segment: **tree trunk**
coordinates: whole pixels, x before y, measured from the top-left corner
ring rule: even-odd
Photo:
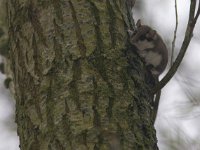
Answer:
[[[122,0],[54,0],[49,1],[33,0],[8,0],[9,37],[11,69],[13,73],[13,77],[16,102],[16,121],[18,126],[17,130],[20,138],[20,146],[21,150],[154,150],[158,149],[157,144],[156,136],[151,115],[151,105],[152,97],[150,94],[149,86],[145,83],[145,68],[138,55],[130,50],[127,33],[130,22],[127,16],[126,1]]]

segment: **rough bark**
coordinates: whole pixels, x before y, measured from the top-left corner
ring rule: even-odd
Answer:
[[[148,85],[145,82],[145,69],[143,64],[137,54],[131,51],[127,39],[127,30],[130,24],[127,18],[126,4],[124,0],[55,0],[49,1],[43,0],[8,0],[9,39],[11,68],[13,75],[13,80],[15,89],[16,107],[16,121],[18,126],[17,131],[20,138],[20,146],[21,150],[141,150],[158,150],[156,136],[151,116],[151,105],[152,97],[150,94]]]

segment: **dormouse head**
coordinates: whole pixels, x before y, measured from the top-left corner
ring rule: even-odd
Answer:
[[[133,44],[139,41],[140,39],[141,41],[147,39],[146,36],[146,34],[152,29],[148,26],[144,25],[141,24],[141,20],[139,19],[136,24],[137,29],[134,31],[130,30],[128,31],[129,33],[130,38],[130,42]]]

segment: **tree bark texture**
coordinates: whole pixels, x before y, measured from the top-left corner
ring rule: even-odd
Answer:
[[[13,80],[15,88],[16,108],[16,121],[18,126],[17,131],[20,138],[20,146],[21,150],[154,150],[158,149],[155,131],[151,117],[151,105],[152,97],[149,91],[149,87],[145,82],[144,66],[137,54],[130,51],[128,41],[127,30],[130,24],[127,18],[127,9],[126,1],[122,0],[16,0],[8,0],[8,9],[9,37],[11,69],[13,73]]]

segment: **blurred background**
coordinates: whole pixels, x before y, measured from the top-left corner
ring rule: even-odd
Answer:
[[[160,150],[200,150],[200,124],[200,66],[200,20],[198,20],[193,34],[193,38],[191,42],[183,60],[177,72],[173,78],[162,90],[161,97],[157,119],[155,125],[157,133],[158,141],[158,145]],[[175,26],[176,22],[175,11],[175,0],[138,0],[135,5],[135,9],[133,11],[133,17],[136,21],[137,19],[141,19],[143,23],[149,25],[155,29],[163,38],[169,50],[169,58],[171,58],[172,43],[174,35]],[[178,20],[178,26],[174,56],[175,59],[181,47],[184,36],[188,19],[189,13],[190,1],[186,0],[177,0]],[[170,66],[169,64],[167,70],[162,74],[160,78],[162,78],[168,70]]]
[[[158,145],[160,150],[200,150],[200,128],[200,66],[200,18],[195,27],[193,38],[190,44],[183,61],[177,72],[171,81],[163,88],[159,108],[157,119],[155,124],[158,140]],[[171,55],[172,44],[176,20],[175,15],[175,0],[137,0],[133,12],[133,17],[137,22],[137,19],[141,19],[142,23],[149,25],[156,30],[163,38],[169,50],[169,59]],[[18,150],[19,140],[16,132],[15,115],[15,102],[9,91],[5,87],[4,82],[6,78],[1,72],[0,74],[0,150]],[[189,11],[190,1],[186,0],[177,0],[178,14],[178,27],[174,57],[175,58],[179,51],[183,40],[188,19]],[[162,78],[166,72],[164,72],[160,78]],[[2,61],[1,57],[0,61]]]

